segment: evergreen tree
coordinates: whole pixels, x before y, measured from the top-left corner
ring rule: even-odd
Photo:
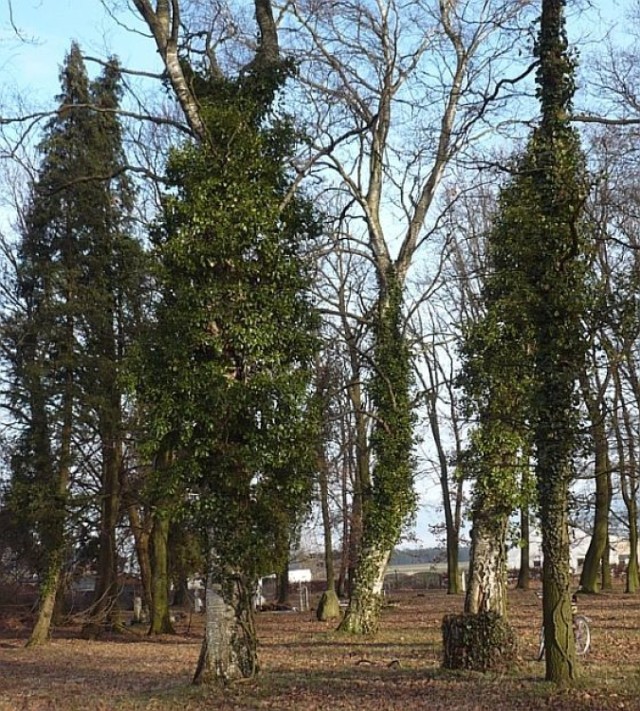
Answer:
[[[141,350],[140,393],[150,427],[150,446],[158,463],[152,494],[158,516],[168,521],[186,498],[208,534],[209,574],[206,635],[195,681],[224,681],[253,675],[257,669],[256,641],[250,600],[258,577],[274,569],[286,558],[290,531],[310,497],[315,448],[308,406],[311,367],[316,346],[316,318],[307,296],[310,275],[301,250],[318,228],[309,205],[298,197],[283,200],[292,183],[283,165],[295,138],[288,124],[271,111],[273,96],[285,75],[271,69],[252,72],[238,80],[192,78],[200,97],[207,135],[202,142],[186,144],[172,154],[167,175],[173,188],[165,197],[164,216],[156,234],[161,296],[156,313],[157,326]]]
[[[119,474],[118,452],[121,448],[122,431],[117,359],[122,356],[124,340],[125,294],[138,279],[125,276],[140,263],[140,247],[123,233],[132,201],[131,189],[121,176],[124,163],[119,125],[116,117],[118,72],[116,63],[111,61],[98,81],[90,83],[78,45],[73,44],[62,68],[58,112],[48,123],[40,148],[42,160],[26,211],[17,257],[16,292],[23,309],[5,323],[5,334],[14,355],[8,365],[13,379],[12,402],[25,413],[21,434],[13,459],[13,476],[10,500],[15,512],[24,512],[41,545],[41,589],[39,617],[31,637],[32,645],[47,639],[66,557],[72,477],[81,461],[78,448],[87,437],[101,444],[101,477],[102,526],[112,530],[101,542],[101,558],[105,556],[116,527],[113,514],[107,523],[104,502],[113,496],[113,477]]]
[[[131,214],[134,202],[134,190],[125,170],[127,163],[123,148],[122,128],[117,114],[121,93],[119,65],[113,58],[90,87],[91,111],[90,138],[86,148],[91,172],[86,176],[92,183],[92,207],[86,218],[86,250],[83,256],[82,279],[86,292],[78,330],[83,356],[79,375],[85,419],[90,422],[100,449],[99,539],[98,576],[94,617],[101,622],[117,622],[116,598],[118,593],[117,575],[116,527],[120,518],[121,501],[120,482],[122,474],[125,431],[125,413],[123,409],[123,367],[141,319],[141,303],[145,281],[145,258],[140,244],[132,235]]]

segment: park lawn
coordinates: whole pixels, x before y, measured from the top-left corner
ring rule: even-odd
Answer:
[[[176,711],[182,709],[221,711],[263,709],[332,711],[336,709],[370,711],[429,709],[436,710],[562,709],[566,711],[640,709],[640,596],[626,596],[622,591],[580,598],[580,611],[591,619],[592,649],[580,663],[581,678],[572,689],[557,689],[544,682],[544,664],[536,661],[541,605],[533,590],[510,592],[510,615],[519,639],[519,660],[512,670],[502,675],[449,672],[440,669],[441,648],[440,625],[444,614],[461,611],[462,598],[439,591],[397,591],[390,594],[379,633],[370,639],[350,638],[334,632],[335,624],[317,622],[312,612],[259,612],[261,676],[223,691],[195,688],[190,683],[199,652],[202,618],[196,616],[182,620],[178,635],[152,639],[139,631],[94,641],[81,639],[75,627],[58,630],[49,646],[25,650],[26,627],[6,620],[0,635],[0,711],[53,709],[68,710]]]

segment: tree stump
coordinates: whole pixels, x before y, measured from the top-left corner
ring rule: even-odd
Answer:
[[[512,666],[516,656],[517,647],[515,634],[506,620],[495,612],[486,612],[477,614],[466,613],[457,615],[447,615],[443,620],[442,626],[444,655],[443,660],[443,667],[447,669],[465,669],[483,672],[492,671],[504,671]]]
[[[320,621],[325,621],[339,619],[342,614],[340,607],[339,598],[334,590],[326,590],[320,599],[316,612],[317,619]]]

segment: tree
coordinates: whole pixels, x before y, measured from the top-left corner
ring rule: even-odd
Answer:
[[[39,149],[43,157],[26,211],[17,256],[16,292],[23,309],[5,323],[13,382],[11,405],[14,412],[24,407],[25,418],[13,461],[12,505],[19,509],[26,498],[28,515],[41,542],[43,555],[41,596],[38,619],[29,644],[39,644],[47,638],[66,560],[70,505],[70,488],[81,442],[94,436],[103,443],[104,487],[119,476],[119,463],[107,464],[108,454],[117,455],[118,445],[113,439],[114,428],[119,431],[120,420],[105,404],[117,401],[115,349],[123,344],[126,279],[131,260],[125,265],[119,260],[132,257],[131,241],[123,235],[132,194],[124,179],[119,179],[123,159],[119,125],[113,111],[117,106],[118,64],[111,62],[101,77],[90,84],[78,46],[73,44],[61,72],[62,92],[57,113],[48,123]],[[116,508],[104,525],[112,531],[103,540],[103,557],[110,549],[112,563],[115,550],[106,538],[115,535]],[[105,427],[106,419],[115,419],[109,434]],[[111,349],[113,357],[106,363],[105,349]],[[108,338],[99,323],[108,323]],[[111,578],[115,564],[109,563]],[[111,584],[111,601],[116,594]]]
[[[480,417],[471,445],[471,468],[477,470],[473,516],[471,580],[466,606],[471,613],[485,609],[504,616],[504,544],[507,520],[516,503],[516,468],[520,459],[526,468],[531,443],[533,447],[538,502],[543,536],[544,623],[547,679],[561,683],[575,678],[575,654],[569,588],[568,496],[577,442],[578,420],[576,386],[585,364],[586,340],[583,323],[588,302],[587,275],[587,240],[582,215],[589,188],[578,136],[571,128],[568,119],[574,88],[574,64],[567,51],[563,0],[543,0],[541,21],[535,53],[538,58],[537,83],[542,116],[517,167],[513,183],[502,193],[489,263],[495,268],[487,281],[488,314],[468,335],[465,345],[467,386]]]
[[[430,232],[424,225],[434,218],[435,197],[445,172],[469,141],[479,121],[489,120],[510,80],[495,84],[493,79],[508,33],[492,33],[498,27],[517,27],[528,3],[428,3],[374,3],[358,0],[345,0],[320,11],[316,3],[298,2],[286,4],[292,15],[292,38],[301,59],[302,94],[305,104],[316,112],[314,139],[307,154],[307,165],[322,171],[334,191],[343,195],[335,224],[344,251],[350,251],[367,272],[355,271],[355,278],[363,284],[359,294],[359,312],[348,316],[350,321],[365,324],[367,331],[358,352],[354,380],[394,377],[378,370],[384,362],[403,362],[406,341],[395,341],[399,349],[396,358],[374,352],[380,344],[374,329],[384,321],[398,317],[390,307],[390,295],[399,289],[404,303],[409,275],[419,250],[425,246]],[[412,477],[403,478],[405,463],[413,458],[411,449],[398,458],[398,471],[392,472],[388,465],[377,466],[372,442],[363,441],[358,459],[373,457],[356,486],[362,493],[362,541],[355,575],[360,581],[354,588],[341,629],[359,633],[375,631],[385,568],[391,551],[411,517],[415,501]],[[373,439],[399,415],[394,403],[389,411],[364,412],[373,424],[370,428]],[[465,100],[470,86],[487,88],[480,98]],[[403,430],[396,444],[409,442]],[[416,96],[425,97],[419,108],[412,99]],[[403,391],[397,400],[412,404]],[[403,480],[408,489],[392,489]],[[406,316],[408,309],[403,302],[399,310]],[[384,406],[392,404],[392,399],[377,401]],[[372,381],[372,394],[379,386]]]
[[[515,169],[515,177],[501,192],[495,222],[487,238],[488,273],[485,279],[483,298],[486,310],[483,316],[467,326],[462,349],[463,364],[461,382],[464,387],[469,414],[478,417],[462,465],[468,478],[474,481],[472,516],[470,579],[464,611],[474,614],[491,611],[506,616],[506,537],[509,518],[520,499],[520,484],[529,466],[530,393],[532,382],[531,352],[534,338],[530,314],[530,291],[523,270],[533,257],[530,245],[521,239],[520,231],[527,222],[527,159]]]
[[[412,372],[409,347],[405,336],[401,286],[393,274],[389,272],[383,298],[376,316],[373,375],[370,386],[372,404],[377,414],[371,438],[372,453],[374,462],[371,481],[367,486],[363,502],[363,526],[360,563],[356,568],[349,607],[339,627],[343,630],[358,634],[371,632],[377,625],[381,600],[381,580],[380,571],[385,569],[391,552],[408,517],[415,509],[413,445],[413,415],[411,401]]]
[[[514,165],[514,176],[501,189],[493,222],[488,231],[485,243],[486,254],[479,302],[485,308],[463,324],[459,383],[464,393],[466,417],[474,423],[467,448],[462,454],[460,464],[466,479],[473,482],[471,546],[468,587],[463,615],[448,615],[442,624],[446,663],[453,668],[468,665],[483,670],[502,664],[513,654],[512,635],[507,624],[507,574],[506,565],[507,533],[510,516],[521,500],[521,483],[528,478],[530,444],[530,403],[533,374],[531,354],[534,337],[531,315],[530,292],[526,269],[533,257],[531,243],[521,238],[528,225],[529,179],[526,156]]]
[[[13,412],[23,408],[25,418],[13,459],[12,506],[25,512],[41,543],[43,558],[39,615],[29,643],[38,644],[47,639],[67,557],[71,486],[81,445],[88,437],[102,445],[102,496],[101,578],[105,583],[102,600],[115,601],[115,522],[118,515],[117,494],[122,428],[117,368],[125,342],[127,298],[133,283],[138,290],[137,245],[123,233],[131,205],[131,189],[121,176],[122,154],[120,127],[114,113],[118,98],[118,63],[111,61],[99,79],[89,82],[78,45],[73,44],[61,72],[62,91],[57,114],[49,121],[40,148],[42,160],[25,213],[17,255],[16,294],[22,309],[4,323],[13,383],[10,404]]]
[[[118,62],[112,59],[105,66],[101,75],[90,85],[92,117],[95,125],[91,148],[92,179],[97,182],[92,210],[93,220],[86,238],[83,274],[89,298],[82,308],[82,317],[78,327],[78,337],[83,345],[84,359],[77,379],[82,390],[81,401],[98,443],[100,476],[99,495],[99,540],[94,618],[97,622],[118,625],[117,597],[119,593],[118,574],[117,528],[122,514],[121,482],[125,465],[124,455],[127,424],[124,403],[124,370],[130,347],[143,317],[141,303],[146,290],[146,261],[141,245],[134,235],[131,217],[134,205],[134,188],[125,170],[127,163],[123,148],[122,128],[117,114],[121,97],[120,72]]]
[[[543,594],[546,678],[557,683],[569,682],[576,677],[574,640],[571,611],[568,526],[567,515],[569,486],[573,475],[573,461],[577,440],[576,383],[585,363],[586,339],[582,322],[586,304],[586,236],[580,223],[588,187],[579,139],[568,120],[574,89],[574,62],[569,54],[565,29],[564,0],[543,0],[540,27],[536,46],[538,95],[541,107],[541,120],[532,137],[530,174],[533,199],[530,208],[537,228],[527,235],[535,245],[536,257],[527,267],[533,305],[532,322],[534,337],[534,399],[533,432],[538,500],[542,532],[543,566]]]
[[[155,314],[155,324],[141,350],[138,391],[149,421],[149,448],[164,459],[152,481],[159,515],[171,517],[171,508],[186,499],[208,538],[207,630],[195,676],[196,683],[225,682],[255,674],[258,666],[251,600],[257,579],[277,567],[288,554],[289,536],[309,500],[315,459],[313,419],[309,407],[311,367],[316,346],[316,319],[307,295],[310,274],[302,250],[315,235],[318,226],[309,204],[298,196],[287,196],[291,183],[284,164],[294,137],[289,123],[272,110],[273,97],[286,77],[286,65],[249,71],[235,80],[194,73],[191,82],[197,90],[206,133],[201,140],[186,143],[171,154],[167,175],[171,191],[166,194],[163,216],[155,232],[160,297]]]

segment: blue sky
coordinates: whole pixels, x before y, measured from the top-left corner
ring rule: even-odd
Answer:
[[[38,105],[50,103],[58,90],[58,69],[72,40],[77,40],[85,54],[104,57],[110,52],[117,54],[125,67],[158,71],[160,67],[153,40],[141,34],[144,29],[142,22],[137,21],[132,11],[127,10],[125,0],[108,0],[109,5],[122,8],[117,17],[137,32],[126,31],[106,12],[100,0],[0,0],[0,68],[3,73],[3,90],[15,89]],[[575,14],[570,12],[570,36],[576,37],[582,34],[574,24],[577,18],[584,19],[589,27],[587,35],[594,44],[598,42],[605,25],[613,18],[623,16],[624,6],[629,6],[633,0],[600,0],[592,10]],[[25,41],[18,40],[10,19],[10,3],[13,10],[13,22]],[[618,28],[623,29],[625,24],[619,23]]]
[[[101,57],[116,53],[124,66],[147,70],[160,70],[153,40],[118,26],[115,20],[107,14],[99,0],[12,0],[14,24],[23,39],[19,39],[11,24],[8,0],[0,0],[0,67],[3,73],[3,88],[12,87],[38,104],[51,102],[59,87],[58,70],[73,39],[79,43],[84,54]],[[135,21],[133,14],[125,10],[121,14],[122,19],[140,32],[143,24]],[[90,74],[94,72],[89,64]]]
[[[119,17],[138,33],[123,29],[105,10],[100,0],[12,0],[13,23],[23,39],[18,38],[11,24],[8,0],[0,0],[0,67],[3,77],[0,91],[6,100],[16,91],[35,108],[51,107],[59,90],[58,71],[72,40],[76,40],[86,55],[105,57],[111,53],[117,54],[123,66],[139,70],[158,71],[161,69],[152,38],[142,36],[144,27],[126,7],[126,0],[109,0],[110,5],[125,7]],[[624,7],[630,5],[632,0],[600,0],[595,3],[597,9],[581,14],[591,42],[595,45],[606,23],[614,17],[622,15]],[[428,524],[442,517],[434,509],[440,495],[438,485],[424,482],[421,488],[426,506],[419,511],[417,529],[419,537],[429,544],[434,542],[428,531]],[[570,25],[570,36],[574,38],[582,33],[574,25]],[[10,105],[0,106],[0,113],[12,113]],[[89,71],[93,75],[97,69],[89,64]],[[598,13],[604,24],[597,23]],[[624,30],[622,22],[619,27]]]

